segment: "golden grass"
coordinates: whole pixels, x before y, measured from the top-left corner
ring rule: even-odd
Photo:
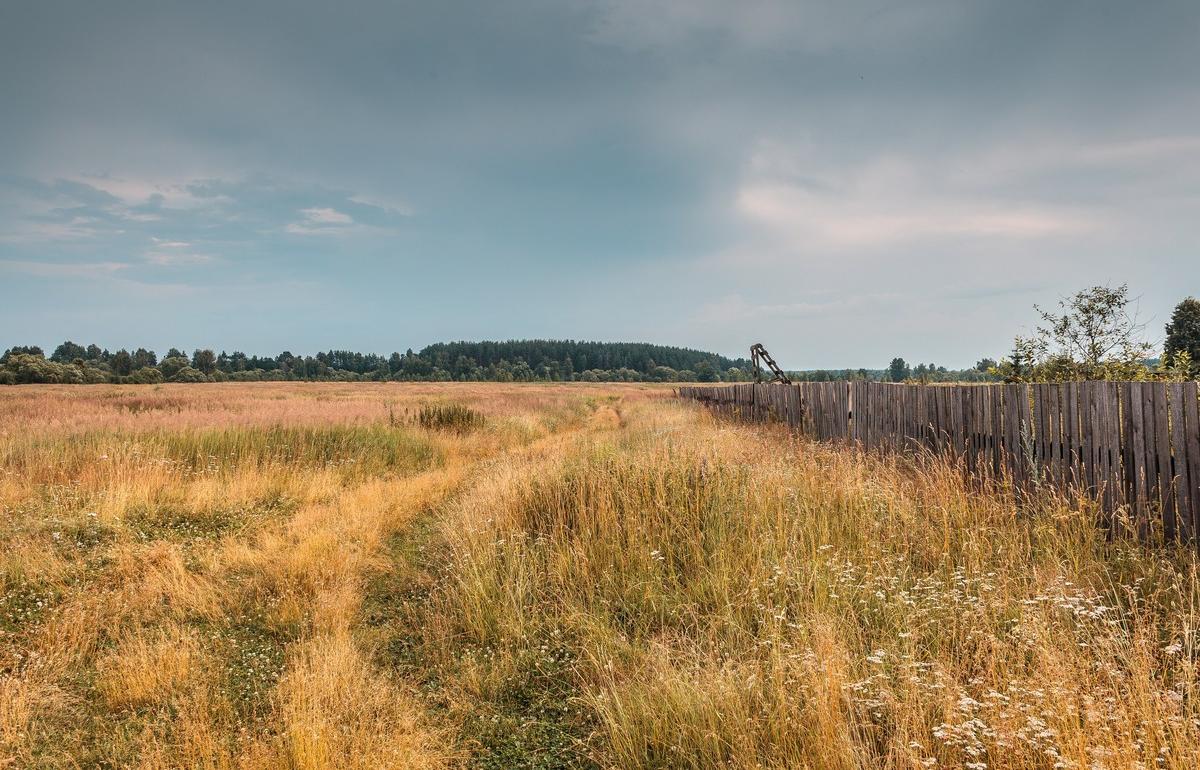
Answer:
[[[729,425],[646,386],[300,384],[0,389],[0,598],[0,761],[19,767],[266,768],[482,767],[911,768],[1194,768],[1200,761],[1196,558],[1190,551],[1106,540],[1091,514],[1050,500],[1033,509],[976,493],[946,464],[871,457],[800,441],[773,427]]]
[[[97,688],[108,706],[114,709],[133,708],[162,702],[197,678],[201,654],[199,644],[194,632],[176,628],[162,630],[151,635],[135,633],[118,642],[114,650],[96,662]]]

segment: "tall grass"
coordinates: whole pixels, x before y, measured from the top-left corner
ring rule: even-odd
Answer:
[[[374,667],[361,613],[367,576],[386,568],[387,545],[460,488],[472,466],[583,426],[581,419],[565,421],[585,395],[543,388],[418,387],[268,386],[208,388],[23,388],[0,391],[0,653],[0,765],[17,767],[268,768],[443,767],[462,757],[408,683]],[[468,417],[429,427],[388,419],[396,405],[415,414],[421,404],[448,396]]]
[[[1049,500],[1033,508],[977,493],[949,465],[872,457],[799,441],[775,427],[728,425],[652,389],[457,385],[400,387],[296,384],[217,388],[31,388],[0,392],[0,761],[14,767],[265,768],[481,767],[760,768],[1193,768],[1200,762],[1196,557],[1182,547],[1146,548],[1098,531],[1092,514]],[[459,404],[477,417],[396,421],[428,404]]]
[[[686,425],[586,443],[576,453],[503,470],[463,500],[445,522],[442,578],[417,619],[424,666],[437,666],[469,729],[474,711],[492,710],[510,729],[503,735],[475,728],[490,758],[510,752],[514,732],[536,757],[548,726],[570,735],[570,762],[623,767],[1195,767],[1200,744],[1195,635],[1197,607],[1196,562],[1192,553],[1105,542],[1089,514],[1051,505],[1023,514],[1004,501],[978,496],[945,465],[922,468],[792,441],[781,433],[721,426],[691,415]],[[561,692],[559,710],[531,714],[512,702],[513,682],[529,682],[530,671],[555,672],[544,690]]]
[[[476,410],[464,405],[456,403],[438,404],[423,405],[416,417],[416,423],[425,429],[440,430],[446,430],[458,433],[469,432],[483,427],[485,420],[483,414]]]

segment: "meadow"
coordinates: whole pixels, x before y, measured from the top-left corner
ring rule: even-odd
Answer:
[[[978,493],[956,468],[927,458],[880,457],[806,441],[777,426],[730,424],[652,384],[257,383],[141,386],[18,386],[0,391],[0,767],[269,768],[1195,768],[1200,761],[1199,606],[1196,552],[1105,537],[1095,512],[1048,498],[1032,506]]]

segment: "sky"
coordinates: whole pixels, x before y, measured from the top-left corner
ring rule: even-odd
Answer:
[[[451,339],[567,338],[678,344],[737,356],[761,341],[786,368],[883,367],[894,356],[957,367],[1001,354],[1036,321],[1032,307],[1091,285],[1128,283],[1151,342],[1159,342],[1174,303],[1200,289],[1200,2],[933,0],[840,2],[740,0],[279,1],[4,0],[0,5],[0,345],[93,342],[105,346],[311,353],[329,347],[386,353]]]

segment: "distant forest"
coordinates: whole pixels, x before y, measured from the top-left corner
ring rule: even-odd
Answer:
[[[286,351],[272,357],[199,348],[189,353],[172,347],[162,358],[147,348],[111,350],[66,341],[48,354],[39,346],[13,346],[0,357],[0,384],[49,383],[129,383],[255,381],[450,381],[737,382],[753,380],[750,361],[692,349],[644,343],[615,343],[563,340],[522,340],[436,343],[419,350],[387,355],[336,350],[301,356]],[[894,369],[809,370],[788,372],[795,381],[821,381],[851,379],[888,380],[897,377]],[[957,381],[988,378],[987,369],[951,370],[931,364],[922,364],[902,374],[926,381]]]
[[[739,381],[750,379],[749,361],[692,349],[643,343],[614,343],[562,340],[527,340],[436,343],[416,352],[381,354],[336,350],[301,356],[287,351],[271,357],[197,349],[189,353],[172,347],[162,358],[146,348],[111,350],[65,341],[48,355],[39,346],[15,346],[0,356],[0,384],[39,383],[134,383],[293,380],[336,381],[628,381],[632,382]]]

